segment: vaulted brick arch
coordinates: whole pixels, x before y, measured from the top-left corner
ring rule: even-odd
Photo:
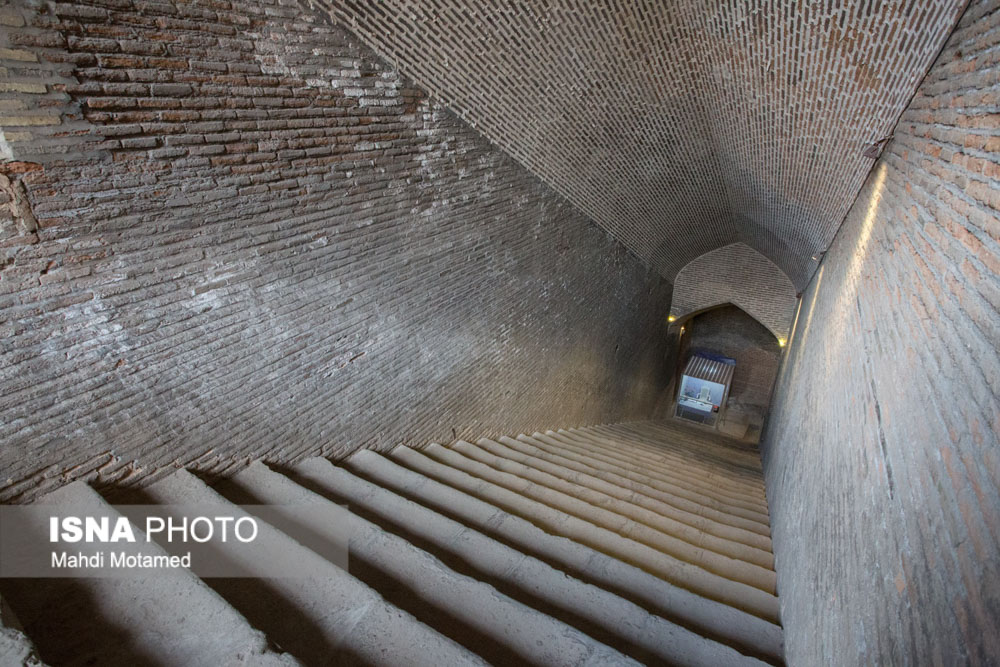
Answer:
[[[963,7],[962,3],[764,2],[637,1],[629,3],[555,2],[532,0],[510,4],[470,0],[427,3],[393,0],[377,3],[324,0],[317,3],[429,91],[559,192],[666,278],[673,281],[680,268],[710,249],[745,240],[768,255],[802,290],[817,267],[811,256],[826,250],[871,167],[870,152],[887,136]]]
[[[671,305],[671,317],[679,320],[718,306],[728,304],[735,305],[769,329],[780,340],[787,341],[797,301],[796,287],[784,272],[760,253],[743,243],[734,243],[703,254],[683,267],[677,275]]]

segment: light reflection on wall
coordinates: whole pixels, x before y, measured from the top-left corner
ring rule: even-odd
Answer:
[[[854,310],[852,303],[856,299],[861,281],[861,276],[871,245],[871,237],[882,199],[887,172],[886,163],[880,162],[875,171],[875,175],[868,197],[867,209],[855,242],[849,263],[839,281],[840,289],[833,309],[830,314],[833,326],[842,331],[846,331],[848,325],[851,321]],[[851,338],[845,335],[837,338],[830,352],[831,357],[836,359],[841,357],[843,344]],[[807,318],[806,329],[809,323]],[[810,319],[812,313],[810,307]]]
[[[845,332],[851,322],[849,314],[853,312],[852,303],[857,297],[864,262],[870,252],[871,238],[883,194],[887,171],[885,163],[879,163],[875,171],[871,187],[868,191],[868,205],[852,251],[851,258],[839,280],[834,280],[841,286],[834,308],[829,313],[832,325]],[[813,283],[803,296],[802,302],[808,301],[807,311],[800,328],[799,318],[800,314],[797,310],[789,341],[795,349],[786,354],[779,372],[779,384],[785,383],[784,376],[789,375],[788,382],[793,385],[796,381],[796,352],[807,344],[816,305],[824,277],[826,262],[822,262],[816,274]],[[842,347],[852,337],[845,335],[839,337],[827,347],[828,358],[838,359],[843,352]],[[799,309],[805,304],[800,302]]]

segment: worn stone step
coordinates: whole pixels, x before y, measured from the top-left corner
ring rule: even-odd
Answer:
[[[758,449],[740,442],[728,443],[724,435],[718,432],[705,433],[698,427],[681,427],[675,420],[657,423],[639,422],[600,425],[583,429],[570,429],[566,430],[602,434],[613,440],[622,441],[630,445],[648,449],[656,453],[678,456],[688,463],[721,472],[748,486],[759,494],[765,491],[763,472]]]
[[[45,663],[40,659],[32,641],[23,631],[23,627],[14,615],[12,610],[4,599],[0,597],[0,665],[11,667],[44,667]]]
[[[614,473],[620,476],[636,481],[660,491],[681,497],[722,514],[753,522],[759,525],[758,532],[769,535],[767,516],[756,510],[750,510],[703,493],[689,485],[671,480],[666,480],[650,475],[641,467],[604,458],[559,436],[536,433],[531,436],[521,435],[517,439],[542,448],[548,451],[584,464],[596,469]]]
[[[777,597],[761,589],[716,575],[694,565],[679,560],[644,544],[556,509],[519,493],[472,475],[450,464],[474,468],[483,465],[465,459],[459,454],[438,445],[432,445],[420,452],[398,446],[390,455],[432,477],[446,479],[452,484],[550,531],[570,538],[644,569],[670,582],[710,599],[725,603],[776,623],[778,618]],[[532,483],[525,481],[518,487],[522,492]],[[431,467],[427,463],[436,463],[441,465]]]
[[[518,440],[502,437],[497,440],[503,447],[527,457],[537,466],[544,463],[566,471],[566,478],[640,505],[714,535],[728,539],[771,553],[771,542],[769,537],[739,525],[743,520],[735,520],[729,515],[724,515],[691,501],[664,493],[628,479],[549,452],[531,444],[526,440]],[[483,439],[479,443],[495,441]],[[759,526],[753,521],[752,526]]]
[[[720,456],[729,463],[757,471],[761,470],[758,446],[704,427],[673,418],[609,423],[587,428],[601,429],[615,433],[631,433],[660,444],[680,447],[695,446],[707,456]]]
[[[447,461],[451,465],[579,518],[651,547],[667,555],[716,575],[773,593],[775,588],[775,575],[773,571],[740,560],[727,557],[689,544],[669,534],[629,518],[626,514],[593,504],[572,488],[557,489],[558,484],[551,475],[535,471],[515,462],[496,457],[468,443],[458,442],[452,449],[433,448],[427,450],[436,458]],[[459,458],[442,454],[440,450],[460,454]]]
[[[294,505],[300,503],[324,503],[329,507],[331,521],[320,525],[304,524],[297,527],[321,538],[326,533],[349,531],[350,537],[351,572],[383,594],[389,601],[410,611],[419,619],[473,651],[492,664],[553,664],[576,665],[605,664],[638,664],[627,657],[570,626],[504,595],[488,584],[451,570],[437,558],[400,537],[342,508],[325,498],[262,465],[255,465],[235,477],[234,482],[258,502],[291,507],[286,518],[291,525],[297,521]],[[319,463],[307,462],[293,469],[298,474],[308,474]]]
[[[753,451],[668,424],[637,423],[564,430],[414,449],[398,447],[387,456],[361,450],[339,465],[313,458],[279,474],[258,461],[213,489],[184,470],[141,491],[167,514],[182,505],[239,517],[253,511],[261,526],[255,550],[242,550],[236,542],[211,542],[213,562],[226,564],[232,576],[202,580],[185,571],[178,574],[190,597],[182,602],[159,594],[163,581],[152,582],[150,590],[105,593],[103,587],[129,580],[83,580],[83,593],[42,581],[39,594],[24,581],[12,581],[14,598],[24,597],[29,624],[48,620],[51,605],[80,625],[53,644],[52,629],[42,630],[40,648],[58,645],[55,664],[74,664],[75,658],[112,665],[154,662],[170,667],[175,664],[356,664],[363,665],[574,664],[782,665],[782,646],[766,504]],[[0,627],[0,655],[24,663],[24,642]],[[109,621],[86,605],[94,588],[102,604],[121,605]],[[83,647],[82,629],[112,632],[103,646]],[[338,567],[334,551],[350,535],[351,571]],[[155,615],[166,598],[166,618],[129,625],[125,619]],[[274,576],[273,561],[295,569],[296,576]],[[193,599],[196,623],[176,612]],[[83,487],[104,509],[112,511],[93,491]],[[163,554],[156,543],[143,547]]]
[[[684,516],[664,504],[566,468],[529,456],[489,439],[480,439],[476,446],[498,459],[521,465],[538,473],[525,472],[522,476],[577,497],[590,503],[628,517],[681,540],[695,548],[704,548],[724,556],[741,560],[773,571],[773,556],[770,552],[748,545],[729,536],[720,536],[706,530],[707,521],[699,517]],[[733,530],[727,531],[716,524],[716,532],[737,533]],[[695,525],[684,522],[683,518],[694,520]],[[457,442],[453,449],[465,451]],[[478,459],[485,463],[490,463],[485,459]]]
[[[588,635],[642,662],[669,662],[680,665],[727,665],[758,664],[733,650],[666,621],[607,591],[584,583],[536,559],[353,474],[322,459],[314,459],[295,467],[296,480],[332,499],[350,503],[353,512],[365,511],[378,524],[433,553],[451,567],[493,586],[508,596],[577,628]]]
[[[775,663],[780,662],[782,651],[781,627],[754,616],[679,588],[634,566],[567,538],[550,533],[525,520],[462,490],[410,469],[396,460],[363,449],[341,464],[353,473],[419,505],[438,519],[425,522],[386,500],[379,501],[379,511],[391,514],[410,531],[438,544],[447,541],[447,549],[455,553],[471,551],[466,558],[471,567],[505,568],[504,563],[481,562],[479,553],[500,553],[478,548],[479,543],[468,536],[481,534],[495,543],[507,546],[526,557],[506,575],[540,596],[552,595],[546,589],[529,583],[526,565],[538,561],[632,603],[642,610],[659,616],[695,633],[736,648],[740,652]],[[578,613],[603,614],[603,606],[582,608]],[[420,457],[431,467],[441,467],[425,457]]]
[[[689,465],[720,474],[727,480],[731,479],[736,485],[747,489],[757,495],[764,495],[765,488],[762,468],[758,450],[743,444],[725,444],[717,433],[697,435],[686,433],[664,423],[663,427],[652,431],[653,425],[638,423],[616,425],[602,425],[584,429],[571,429],[567,430],[601,435],[634,449],[646,451],[655,457],[664,457],[674,460],[680,459]]]
[[[373,664],[388,665],[461,665],[482,663],[475,655],[387,602],[371,588],[263,520],[258,520],[259,531],[252,551],[239,542],[211,541],[214,558],[227,562],[250,577],[235,579],[208,579],[210,583],[270,637],[309,665]],[[248,513],[186,471],[179,471],[144,489],[148,499],[165,506],[191,504],[226,516],[243,517]],[[258,461],[239,474],[234,482],[266,484],[273,473]],[[333,524],[349,521],[348,512],[339,506],[324,504],[324,516]],[[273,568],[266,568],[264,560],[300,570],[295,576],[275,577]]]
[[[696,501],[742,516],[767,523],[766,507],[760,501],[749,501],[743,498],[735,498],[721,491],[719,484],[709,484],[699,479],[681,467],[665,472],[652,469],[643,463],[632,460],[623,451],[615,451],[603,444],[597,444],[577,434],[550,431],[546,433],[536,432],[530,436],[537,440],[591,461],[593,465],[639,472],[645,475],[652,485],[684,494]]]
[[[166,667],[241,665],[284,667],[301,664],[290,656],[272,651],[264,634],[251,626],[247,619],[191,572],[181,569],[140,576],[33,579],[11,579],[4,585],[10,602],[44,660],[54,665],[88,665],[129,666],[152,663]],[[113,523],[120,515],[84,482],[74,482],[47,495],[38,502],[64,505],[80,516],[109,517]],[[113,550],[129,554],[166,555],[158,545],[141,540],[135,543],[116,542]],[[106,548],[103,544],[73,543],[73,552],[95,553]]]
[[[665,440],[650,441],[637,436],[612,434],[600,427],[569,430],[565,434],[590,442],[607,451],[627,455],[629,460],[640,461],[651,469],[669,474],[674,471],[683,471],[687,477],[710,489],[714,489],[727,496],[759,503],[765,502],[764,488],[758,472],[754,472],[752,478],[750,471],[738,466],[727,465],[724,461],[699,459],[696,454],[675,449]]]
[[[535,433],[536,438],[546,436],[595,460],[605,464],[639,470],[650,479],[656,480],[657,484],[664,484],[685,489],[702,497],[711,499],[722,504],[731,511],[742,510],[767,519],[766,501],[762,498],[749,498],[725,490],[725,484],[700,478],[697,473],[680,465],[670,468],[659,468],[630,457],[628,452],[604,443],[596,443],[591,436],[564,433],[560,434],[553,433],[545,434]]]

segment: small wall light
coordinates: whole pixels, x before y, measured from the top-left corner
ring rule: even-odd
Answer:
[[[671,323],[677,320],[675,316],[671,314],[672,315],[668,315],[667,321]]]
[[[684,334],[685,330],[685,328],[683,325],[680,329],[680,334]]]
[[[787,341],[783,338],[779,338],[778,341],[779,347],[783,347],[785,346]]]

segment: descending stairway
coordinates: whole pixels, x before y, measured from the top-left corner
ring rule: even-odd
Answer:
[[[146,501],[166,506],[182,503],[226,504],[233,515],[244,514],[236,505],[276,505],[285,533],[263,523],[257,540],[271,553],[308,564],[322,576],[310,578],[199,579],[189,572],[170,578],[8,581],[4,592],[48,664],[262,665],[406,665],[527,664],[550,665],[636,664],[721,665],[782,664],[782,642],[763,482],[756,450],[736,441],[667,421],[630,423],[430,446],[420,450],[398,447],[387,455],[362,450],[336,465],[324,459],[311,459],[282,472],[258,462],[213,489],[183,470],[144,489]],[[302,545],[334,541],[345,529],[351,534],[349,572]],[[88,486],[75,482],[48,498],[106,512],[113,510]],[[237,545],[219,545],[219,556],[252,573],[257,566]],[[293,508],[304,503],[321,503],[328,521],[307,523]]]

